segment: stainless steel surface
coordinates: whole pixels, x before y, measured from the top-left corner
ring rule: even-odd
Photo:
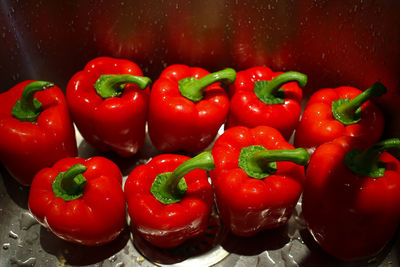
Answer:
[[[211,71],[226,67],[232,67],[238,70],[257,65],[266,65],[276,70],[296,70],[306,73],[310,80],[304,91],[306,97],[319,88],[351,85],[365,89],[378,79],[388,87],[389,93],[376,103],[383,108],[387,119],[385,137],[400,136],[400,0],[377,1],[367,0],[336,1],[292,0],[217,1],[213,0],[129,1],[98,1],[0,0],[0,91],[5,91],[18,82],[28,79],[51,80],[63,89],[72,75],[94,57],[104,55],[125,58],[138,62],[145,74],[155,80],[163,68],[174,63],[183,63],[206,68]],[[400,266],[400,232],[378,257],[359,262],[344,263],[331,258],[319,249],[305,229],[300,210],[292,217],[287,226],[246,239],[235,237],[220,229],[199,249],[188,247],[165,251],[146,246],[126,229],[118,239],[104,247],[88,248],[67,243],[57,238],[34,221],[27,208],[28,188],[20,187],[1,166],[0,193],[0,266],[152,266],[155,262],[180,266],[202,266],[214,264],[222,266]],[[135,166],[145,162],[158,153],[148,141],[143,150],[135,157],[124,159],[106,154],[120,166],[125,178]],[[86,158],[98,153],[79,137],[79,155]]]

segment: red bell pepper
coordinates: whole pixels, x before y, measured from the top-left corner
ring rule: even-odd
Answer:
[[[310,149],[314,149],[318,146],[341,136],[350,136],[359,138],[368,145],[371,145],[379,140],[382,134],[384,127],[384,118],[380,109],[368,100],[375,96],[380,96],[386,92],[386,88],[382,84],[377,82],[365,91],[362,91],[353,87],[340,87],[333,89],[328,88],[319,90],[312,95],[307,104],[298,127],[295,132],[294,141],[295,146]]]
[[[108,159],[101,157],[94,157],[89,159],[75,158],[65,158],[57,162],[50,168],[44,168],[37,173],[32,183],[28,202],[30,211],[43,226],[50,229],[55,235],[67,241],[88,246],[99,246],[114,240],[126,226],[126,207],[124,195],[122,188],[122,176],[118,166]]]
[[[251,236],[264,229],[276,228],[286,223],[290,217],[302,191],[302,187],[305,177],[304,167],[298,165],[305,165],[308,161],[309,155],[305,149],[301,148],[296,149],[275,129],[268,126],[260,126],[253,128],[248,128],[241,125],[227,130],[216,140],[212,153],[215,163],[215,169],[210,174],[215,192],[217,207],[223,224],[233,233],[240,236]]]
[[[244,126],[252,128],[263,125],[270,126],[280,131],[288,141],[298,124],[301,112],[302,91],[300,87],[304,87],[307,82],[307,76],[301,73],[296,72],[276,73],[266,67],[254,67],[240,72],[238,72],[235,82],[229,88],[231,98],[228,118],[225,127],[226,129],[235,126]],[[294,83],[295,80],[298,84]]]
[[[165,69],[153,86],[151,92],[148,124],[150,137],[153,144],[158,150],[165,152],[174,152],[182,150],[189,152],[198,152],[206,148],[214,139],[221,125],[225,122],[229,106],[229,100],[227,94],[224,90],[217,82],[222,80],[226,80],[230,83],[234,82],[237,73],[232,69],[228,68],[218,72],[210,73],[203,69],[184,65],[172,65]]]
[[[177,246],[188,239],[201,235],[206,230],[213,202],[213,191],[205,171],[200,169],[211,170],[214,165],[210,152],[204,152],[193,158],[180,155],[166,154],[157,156],[148,163],[135,168],[129,175],[124,188],[128,206],[128,210],[134,229],[146,240],[155,246],[167,248]]]
[[[66,92],[68,102],[74,122],[85,140],[90,144],[100,151],[104,152],[112,150],[123,157],[128,157],[137,153],[143,147],[145,136],[145,127],[147,112],[149,90],[147,87],[150,82],[150,78],[144,77],[138,65],[130,61],[123,59],[117,59],[106,57],[100,57],[92,60],[87,64],[83,70],[75,74],[69,81]]]
[[[0,95],[0,157],[1,161],[12,177],[14,177],[20,184],[29,186],[35,174],[41,169],[51,165],[61,158],[73,156],[77,156],[77,147],[73,125],[70,117],[66,100],[63,93],[60,88],[49,82],[41,81],[24,81],[14,86],[14,87]]]
[[[350,137],[341,137],[318,147],[311,157],[307,170],[306,179],[302,201],[302,210],[307,225],[314,238],[323,249],[330,254],[342,260],[352,260],[366,258],[377,254],[393,237],[400,222],[400,162],[385,150],[393,148],[400,149],[400,139],[391,139],[379,142],[366,149],[357,149],[361,147]]]

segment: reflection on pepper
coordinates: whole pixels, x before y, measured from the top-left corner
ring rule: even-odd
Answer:
[[[209,69],[221,68],[227,57],[226,48],[228,45],[228,41],[225,37],[226,14],[224,10],[223,2],[219,1],[201,1],[190,2],[182,0],[176,1],[167,7],[168,15],[166,18],[166,27],[167,57],[170,64],[184,62],[189,65],[198,65],[203,66]]]
[[[388,94],[378,101],[387,104],[400,102],[400,95],[393,90],[398,86],[398,81],[392,78],[398,76],[398,71],[400,67],[400,55],[398,51],[400,40],[399,27],[395,30],[391,25],[399,25],[400,17],[392,14],[400,9],[400,2],[396,1],[374,2],[369,1],[356,4],[352,1],[345,2],[333,1],[316,2],[311,0],[296,2],[300,27],[297,42],[300,53],[299,58],[302,65],[302,71],[315,78],[310,80],[309,88],[336,87],[351,82],[351,85],[360,88],[366,88],[376,81],[382,82],[388,89]],[[394,96],[398,101],[393,101]]]
[[[267,65],[279,70],[294,68],[296,56],[294,42],[290,41],[295,35],[294,33],[297,28],[293,14],[292,3],[280,2],[279,3],[273,2],[257,1],[258,3],[251,5],[247,2],[244,1],[235,3],[232,8],[233,12],[233,23],[231,51],[233,61],[235,66],[240,66],[240,68],[249,68],[255,66]]]
[[[400,148],[400,140],[396,138],[384,140],[365,149],[365,143],[360,143],[348,136],[339,138],[319,146],[311,158],[308,166],[304,188],[302,207],[304,217],[308,227],[316,242],[328,253],[342,260],[355,260],[370,257],[379,253],[388,242],[393,238],[400,221],[399,209],[400,205],[400,162],[386,151]]]
[[[130,59],[136,62],[143,63],[154,53],[158,34],[159,27],[157,23],[158,16],[154,9],[150,8],[154,5],[148,1],[135,1],[134,5],[123,4],[124,2],[118,3],[111,1],[102,5],[104,7],[94,11],[93,28],[97,44],[102,54],[111,55],[118,57]]]

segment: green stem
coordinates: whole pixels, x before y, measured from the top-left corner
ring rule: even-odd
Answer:
[[[82,164],[75,164],[69,169],[65,172],[61,172],[56,178],[52,185],[53,191],[56,197],[64,198],[62,199],[66,200],[72,200],[81,197],[83,193],[86,182],[85,178],[82,174],[87,170],[86,166]]]
[[[183,177],[188,173],[196,169],[210,170],[214,169],[214,161],[212,156],[211,151],[206,151],[184,162],[180,165],[171,173],[164,173],[157,176],[152,186],[151,191],[155,198],[164,204],[176,203],[180,201],[187,189],[185,181]]]
[[[364,176],[373,177],[375,178],[384,176],[385,167],[383,163],[379,160],[379,156],[384,152],[390,149],[400,149],[400,138],[392,138],[377,143],[373,145],[368,149],[363,151],[354,149],[350,150],[346,155],[345,159],[345,163],[349,169],[350,169],[355,173]]]
[[[146,77],[138,76],[127,74],[122,74],[118,75],[101,75],[96,82],[94,86],[98,95],[105,99],[122,95],[123,89],[125,84],[129,83],[137,85],[142,89],[145,89],[151,82],[150,78]]]
[[[308,162],[310,157],[308,152],[304,148],[290,149],[282,149],[268,150],[261,146],[249,146],[242,149],[241,153],[239,157],[239,167],[243,169],[249,176],[254,178],[261,179],[267,177],[273,173],[277,170],[276,163],[278,161],[287,161],[292,162],[299,165],[306,165]]]
[[[42,110],[42,105],[34,96],[36,92],[41,91],[54,86],[54,84],[50,82],[44,81],[35,81],[28,84],[24,89],[20,98],[13,107],[11,112],[13,116],[17,119],[21,121],[35,122],[39,116]]]
[[[273,97],[274,96],[276,96],[276,94],[282,85],[283,85],[290,82],[296,81],[301,88],[302,88],[306,85],[307,81],[307,76],[304,74],[297,72],[293,71],[289,71],[281,74],[272,79],[272,80],[265,83],[261,86],[263,87],[258,90],[257,91],[257,95],[260,99],[260,100]]]
[[[345,125],[355,124],[361,120],[361,111],[360,109],[362,105],[373,97],[380,96],[386,93],[387,89],[382,83],[376,82],[370,87],[351,100],[349,99],[342,99],[332,102],[332,113],[335,119]]]
[[[211,73],[199,79],[192,77],[185,78],[179,81],[179,88],[181,95],[195,102],[202,100],[204,96],[204,91],[206,87],[214,83],[221,81],[225,81],[229,83],[233,83],[236,78],[236,73],[234,69],[230,68],[225,69],[217,72]]]

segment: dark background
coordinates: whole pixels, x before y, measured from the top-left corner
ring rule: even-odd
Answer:
[[[129,59],[139,64],[146,75],[155,80],[165,67],[176,62],[203,67],[212,72],[225,67],[232,67],[239,70],[258,65],[266,65],[277,71],[294,70],[303,72],[309,76],[309,82],[305,90],[305,96],[320,88],[352,85],[364,90],[377,80],[388,86],[389,93],[376,102],[386,111],[389,120],[386,135],[395,135],[400,132],[399,115],[392,113],[399,113],[400,93],[400,0],[372,1],[368,0],[340,1],[287,0],[273,1],[258,0],[252,1],[179,0],[165,1],[150,0],[146,1],[74,1],[0,0],[0,91],[5,91],[18,82],[28,79],[49,80],[64,88],[72,75],[83,67],[91,59],[98,56],[110,56]]]
[[[319,88],[351,85],[364,90],[376,81],[382,81],[390,92],[376,102],[385,110],[388,120],[386,135],[397,135],[400,131],[399,119],[400,87],[400,1],[395,0],[377,1],[364,0],[346,1],[283,0],[277,1],[228,1],[203,0],[143,1],[64,1],[0,0],[0,91],[5,91],[18,82],[28,79],[50,80],[64,89],[70,77],[79,70],[91,59],[98,56],[110,56],[129,59],[139,64],[146,75],[155,80],[163,69],[170,64],[181,63],[204,67],[211,72],[228,66],[239,70],[258,65],[266,65],[277,71],[294,70],[303,72],[309,76],[309,82],[304,92],[306,96]]]

